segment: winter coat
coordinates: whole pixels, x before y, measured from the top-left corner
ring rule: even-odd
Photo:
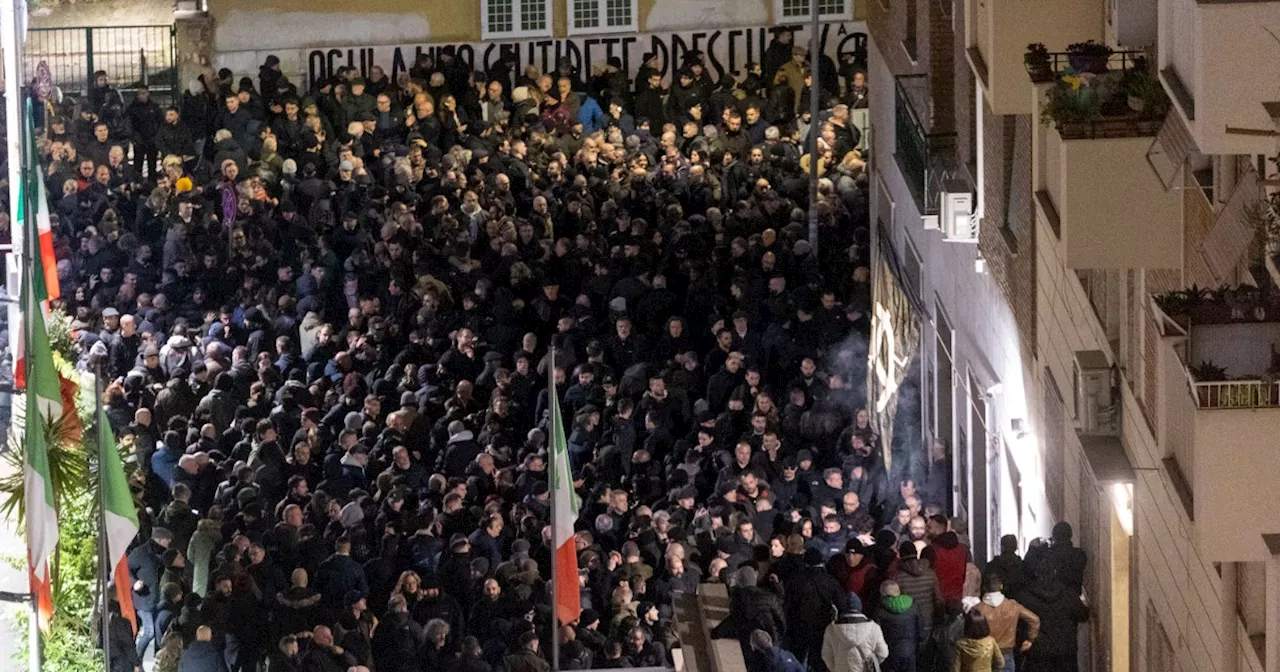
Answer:
[[[1030,657],[1074,655],[1077,649],[1077,625],[1087,620],[1089,616],[1089,608],[1082,602],[1077,594],[1072,593],[1059,582],[1051,582],[1034,585],[1024,592],[1022,605],[1040,618],[1040,632],[1028,653]]]
[[[805,672],[805,667],[799,663],[795,656],[788,651],[778,646],[775,646],[767,652],[767,672]]]
[[[222,652],[211,641],[196,641],[191,644],[183,654],[179,667],[179,672],[228,672]]]
[[[446,447],[442,452],[438,469],[447,476],[462,476],[468,467],[482,450],[480,446],[474,439],[473,433],[469,430],[464,430],[458,434],[451,436]]]
[[[978,640],[962,638],[956,642],[956,655],[953,667],[953,672],[991,672],[1002,669],[1004,660],[1001,650],[994,638],[989,636]]]
[[[939,584],[944,602],[957,601],[963,597],[966,574],[969,558],[969,549],[960,542],[958,536],[953,532],[946,532],[933,541],[929,548],[933,555],[931,559]]]
[[[153,541],[148,541],[131,550],[126,558],[130,575],[134,582],[141,581],[143,585],[141,590],[133,590],[133,602],[136,608],[141,611],[151,611],[160,601],[160,579],[162,568],[161,557],[165,549]]]
[[[786,613],[790,630],[788,641],[794,645],[800,637],[821,632],[845,605],[846,595],[836,580],[824,570],[816,567],[803,567],[791,574],[784,584]]]
[[[193,512],[190,504],[177,501],[173,501],[162,510],[157,520],[157,524],[170,530],[173,536],[171,547],[178,549],[187,549],[190,542],[197,528],[200,519],[198,515]]]
[[[111,672],[132,672],[143,662],[138,654],[133,631],[131,625],[118,614],[113,613],[110,622],[108,633],[108,644],[111,655]]]
[[[1014,600],[1007,598],[1000,592],[986,594],[975,608],[987,619],[991,634],[1001,649],[1012,649],[1015,645],[1019,619],[1028,622],[1027,641],[1034,641],[1038,635],[1040,627],[1040,620],[1038,616]]]
[[[730,589],[729,599],[729,615],[712,632],[712,638],[737,638],[745,642],[754,629],[760,629],[770,634],[775,642],[781,642],[786,629],[786,621],[781,597],[771,590],[757,586],[740,586]]]
[[[936,615],[942,607],[941,593],[937,578],[928,560],[917,558],[908,558],[900,562],[898,573],[895,578],[900,587],[902,594],[912,597],[916,609],[920,615],[921,621],[926,632],[932,628]]]
[[[321,595],[310,588],[291,587],[289,590],[275,594],[276,609],[275,610],[278,632],[280,636],[311,630],[321,621],[320,607]]]
[[[843,614],[828,626],[824,632],[822,659],[830,672],[867,672],[878,669],[880,664],[888,658],[889,649],[880,626],[861,614]]]
[[[524,650],[517,653],[506,656],[503,661],[506,672],[548,672],[550,668],[549,664],[537,654],[527,650]]]
[[[196,531],[191,537],[187,549],[187,556],[192,568],[192,588],[193,592],[203,597],[207,594],[213,555],[222,545],[222,536],[219,523],[210,519],[201,519],[197,525]]]
[[[406,612],[391,612],[383,619],[374,633],[372,644],[377,672],[417,672],[419,668],[415,655],[425,639],[425,631],[422,625],[414,621]]]
[[[916,655],[923,629],[919,613],[914,607],[912,597],[905,595],[882,597],[876,616],[890,651],[890,655],[885,665],[885,670],[899,672],[914,672]]]
[[[320,564],[316,579],[316,587],[323,596],[324,604],[333,607],[340,607],[344,596],[350,591],[355,590],[368,594],[368,586],[363,567],[350,556],[334,554]]]

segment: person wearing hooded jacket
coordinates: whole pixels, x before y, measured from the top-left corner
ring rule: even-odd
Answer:
[[[784,585],[784,603],[788,621],[787,641],[792,652],[804,661],[818,661],[822,655],[823,640],[822,635],[825,629],[848,602],[848,596],[836,580],[824,569],[820,552],[815,549],[807,549],[803,554],[804,561],[803,565],[787,575]]]
[[[1038,616],[1013,599],[1006,597],[1003,593],[1004,583],[997,575],[990,575],[987,580],[987,590],[974,608],[986,618],[992,636],[1000,647],[1004,660],[1004,672],[1014,672],[1014,648],[1020,621],[1027,625],[1026,635],[1019,652],[1025,652],[1030,648],[1038,635],[1040,628],[1040,620]]]
[[[884,581],[879,588],[881,596],[876,618],[881,627],[890,652],[882,668],[887,672],[915,672],[917,651],[922,640],[921,635],[923,627],[919,611],[915,608],[913,599],[907,595],[903,595],[898,584],[893,581]]]
[[[888,659],[890,651],[880,625],[866,617],[861,611],[861,604],[855,593],[851,593],[849,608],[838,616],[835,621],[828,625],[823,634],[822,662],[830,672],[865,672],[870,669],[876,669]]]
[[[924,642],[928,640],[935,620],[935,616],[940,613],[943,605],[940,589],[936,575],[929,561],[918,556],[914,543],[907,541],[899,545],[899,560],[898,569],[895,579],[903,595],[911,597],[920,617],[921,628],[920,641]]]
[[[1077,626],[1088,619],[1090,611],[1079,596],[1057,579],[1053,566],[1043,565],[1036,568],[1034,581],[1023,593],[1022,605],[1038,616],[1040,621],[1039,634],[1027,652],[1027,669],[1033,671],[1056,672],[1074,672],[1078,669],[1077,652],[1078,645]]]

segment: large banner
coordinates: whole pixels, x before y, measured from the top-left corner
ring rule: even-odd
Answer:
[[[589,74],[593,65],[597,66],[616,56],[622,60],[624,70],[633,75],[645,61],[656,56],[659,68],[666,77],[692,50],[706,53],[708,69],[713,80],[742,69],[748,62],[759,62],[771,38],[768,27],[746,27],[681,32],[559,38],[539,38],[466,43],[437,43],[358,46],[310,49],[305,52],[303,62],[307,85],[332,76],[342,67],[356,67],[365,77],[374,65],[380,66],[393,81],[412,66],[419,54],[426,53],[438,58],[440,53],[452,53],[474,69],[484,71],[504,55],[513,55],[518,62],[517,73],[530,63],[536,65],[544,72],[553,71],[562,57],[568,57],[580,73]],[[821,51],[834,59],[850,55],[865,63],[867,47],[866,27],[864,22],[837,22],[823,25],[820,37]],[[809,40],[807,26],[797,26],[796,43],[808,47]]]
[[[870,365],[868,373],[869,403],[881,438],[886,466],[892,468],[896,457],[909,457],[908,453],[914,449],[918,453],[923,446],[920,437],[920,391],[918,385],[911,385],[910,376],[919,376],[919,355],[921,336],[920,312],[915,300],[902,286],[900,269],[889,237],[881,229],[878,263],[874,264],[873,292],[874,308],[870,349]],[[898,422],[900,409],[908,414]],[[899,428],[905,430],[902,436],[895,437]],[[910,470],[910,463],[899,466]]]

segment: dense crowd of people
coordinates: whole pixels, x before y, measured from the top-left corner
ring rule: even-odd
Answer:
[[[154,654],[155,669],[188,672],[429,672],[545,672],[555,637],[564,670],[669,665],[676,646],[672,597],[713,581],[730,585],[731,614],[715,634],[740,639],[749,669],[932,670],[1012,666],[1015,637],[1039,670],[1068,669],[1083,564],[1069,532],[1022,563],[1012,549],[992,562],[981,602],[962,524],[949,518],[950,468],[945,446],[890,464],[865,402],[870,299],[867,174],[851,109],[867,106],[863,64],[819,57],[820,118],[809,118],[810,56],[779,29],[760,62],[714,81],[696,51],[666,81],[649,61],[633,76],[615,59],[581,73],[566,62],[548,74],[504,60],[479,73],[449,53],[421,56],[398,82],[374,65],[366,79],[350,68],[301,91],[269,56],[255,79],[208,71],[176,106],[162,109],[143,87],[125,97],[100,72],[88,96],[70,105],[44,101],[41,169],[50,195],[62,298],[85,361],[96,342],[105,346],[106,404],[111,427],[132,452],[143,500],[142,532],[128,558],[137,624],[116,616],[106,637],[114,672],[135,672]],[[575,623],[553,623],[549,603],[548,413],[552,394],[560,402],[580,514],[576,528],[582,615]],[[820,176],[817,203],[807,202],[811,173]],[[809,209],[817,214],[817,241],[808,238]]]

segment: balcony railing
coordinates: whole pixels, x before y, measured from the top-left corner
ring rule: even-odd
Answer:
[[[923,214],[937,214],[939,205],[937,196],[940,186],[953,175],[955,164],[956,133],[935,133],[930,130],[931,120],[929,109],[929,83],[927,75],[903,75],[895,78],[895,156],[904,177]]]
[[[1106,60],[1103,69],[1100,56],[1093,58],[1070,52],[1049,52],[1047,67],[1042,63],[1038,64],[1026,63],[1026,67],[1033,83],[1048,83],[1054,81],[1063,75],[1082,72],[1113,71],[1125,72],[1142,64],[1146,59],[1146,54],[1142,51],[1115,51]]]
[[[1193,382],[1198,409],[1243,409],[1280,407],[1280,381],[1245,380],[1241,381]]]

